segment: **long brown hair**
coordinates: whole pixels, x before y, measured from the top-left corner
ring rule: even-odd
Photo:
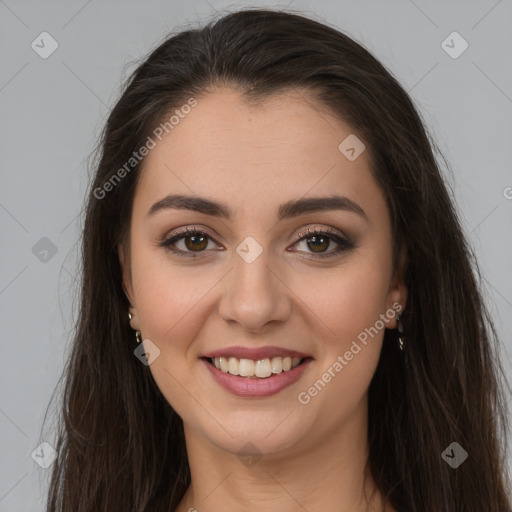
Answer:
[[[404,276],[409,301],[402,317],[407,347],[407,365],[396,345],[396,331],[386,331],[379,364],[369,389],[369,464],[380,490],[399,512],[483,512],[512,512],[506,466],[508,422],[504,387],[506,380],[499,358],[499,341],[482,297],[480,273],[472,249],[468,244],[436,158],[441,154],[425,129],[416,108],[396,79],[360,44],[332,27],[288,10],[247,9],[225,15],[202,28],[185,30],[165,39],[131,75],[110,115],[100,139],[98,160],[86,203],[82,242],[81,295],[73,342],[63,377],[60,420],[54,445],[59,456],[53,466],[47,504],[47,512],[150,511],[175,509],[191,481],[181,420],[159,391],[148,368],[134,358],[135,337],[127,318],[129,304],[123,289],[117,245],[127,240],[133,196],[143,160],[126,168],[121,180],[112,181],[113,176],[147,140],[161,121],[191,98],[197,99],[222,85],[234,87],[249,101],[257,101],[286,88],[304,88],[326,109],[348,123],[369,148],[373,173],[386,198],[392,221],[395,262],[402,247],[408,257]],[[469,454],[467,460],[454,470],[441,455],[455,441]]]

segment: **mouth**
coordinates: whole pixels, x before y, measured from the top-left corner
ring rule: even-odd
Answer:
[[[314,360],[311,356],[299,358],[296,354],[293,358],[289,356],[277,356],[254,360],[232,357],[218,356],[214,357],[206,356],[200,358],[214,381],[227,391],[239,397],[252,399],[265,398],[278,394],[287,388],[293,386],[307,372],[308,368]]]
[[[280,374],[285,374],[294,370],[298,367],[312,360],[312,357],[299,357],[281,356],[269,357],[255,360],[251,359],[232,357],[224,357],[218,356],[216,357],[200,357],[207,363],[225,374],[252,379],[270,379]]]

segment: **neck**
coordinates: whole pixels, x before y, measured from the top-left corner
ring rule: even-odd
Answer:
[[[319,439],[312,434],[309,442],[304,441],[278,453],[265,453],[259,458],[242,458],[216,445],[199,432],[184,425],[191,476],[191,484],[175,512],[216,512],[221,508],[226,511],[258,512],[262,510],[269,512],[292,512],[300,509],[315,512],[330,510],[342,512],[394,512],[393,508],[383,506],[382,497],[366,464],[368,459],[367,430],[367,401],[365,397],[350,417],[341,425],[333,424],[326,436],[324,428]]]

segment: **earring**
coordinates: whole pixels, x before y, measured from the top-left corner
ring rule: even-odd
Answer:
[[[141,331],[137,330],[136,333],[136,337],[137,343],[141,343],[142,342],[141,335]],[[133,317],[129,309],[128,316],[129,320],[131,321]]]
[[[397,329],[399,334],[398,338],[399,348],[402,352],[404,350],[405,340],[403,334],[403,326],[401,320],[401,315],[399,315],[395,310],[395,317],[397,321]]]

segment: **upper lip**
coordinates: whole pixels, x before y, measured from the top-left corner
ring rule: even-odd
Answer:
[[[297,351],[275,346],[266,346],[257,348],[238,346],[234,346],[221,349],[214,350],[202,356],[207,358],[224,357],[235,357],[239,359],[243,359],[260,360],[275,357],[292,357],[304,358],[311,357],[310,355]]]

